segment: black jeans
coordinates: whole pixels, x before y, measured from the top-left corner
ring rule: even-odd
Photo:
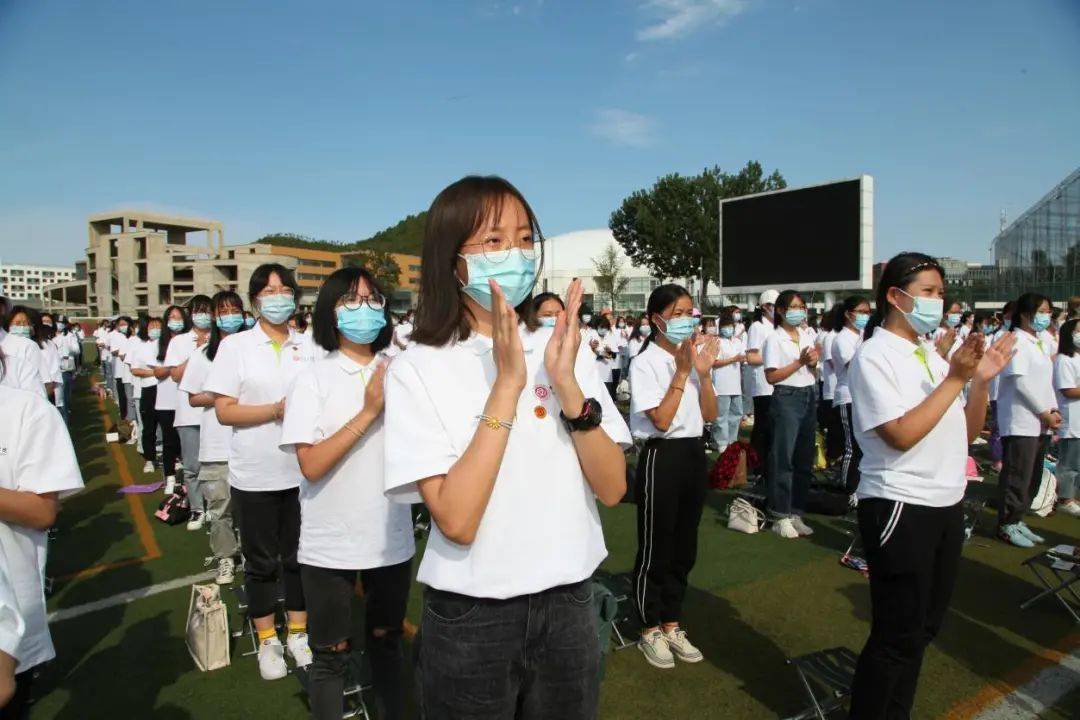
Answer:
[[[162,468],[166,477],[174,476],[176,465],[180,452],[179,436],[173,425],[175,411],[155,410],[157,386],[143,387],[140,402],[140,407],[143,423],[141,442],[143,458],[147,461],[153,463],[156,457],[156,444],[157,428],[161,427],[162,437]]]
[[[772,426],[772,444],[766,459],[766,490],[768,511],[775,517],[786,517],[803,514],[812,476],[815,445],[817,391],[815,386],[797,387],[778,385],[774,390],[770,407],[769,421]]]
[[[310,673],[309,697],[312,715],[315,720],[341,720],[343,709],[344,678],[349,655],[348,644],[344,650],[334,650],[342,642],[348,643],[352,634],[352,604],[358,571],[300,565],[308,615],[307,629],[314,660]],[[405,699],[403,673],[402,627],[406,612],[412,572],[410,560],[399,564],[359,571],[364,592],[365,612],[365,647],[371,663],[376,698],[379,708],[378,717],[388,720],[398,720],[404,717]]]
[[[633,572],[635,604],[645,628],[680,620],[689,574],[696,562],[699,526],[708,486],[706,459],[701,438],[650,439],[639,458],[636,471],[636,489],[638,548]]]
[[[873,498],[860,501],[858,508],[859,526],[869,564],[872,621],[869,638],[859,658],[853,684],[850,718],[854,720],[903,720],[910,717],[924,652],[939,630],[951,598],[964,537],[962,502],[950,507],[929,507]]]
[[[554,718],[561,720],[593,720],[597,714],[601,655],[590,580],[532,594],[500,600],[473,597],[427,588],[419,640],[417,676],[421,719],[426,720],[536,720]]]
[[[240,514],[241,551],[244,556],[245,589],[248,597],[248,615],[255,619],[273,614],[277,604],[279,571],[283,577],[285,596],[285,610],[290,611],[305,611],[305,601],[297,553],[301,519],[297,488],[274,491],[248,491],[232,488],[231,497]]]
[[[852,411],[852,403],[847,403],[836,408],[840,417],[843,431],[844,445],[844,450],[841,462],[840,479],[844,481],[846,492],[850,495],[856,491],[860,477],[859,465],[862,457],[862,452],[855,436]]]
[[[1044,467],[1044,461],[1050,445],[1050,435],[1043,434],[1039,436],[1006,436],[1002,438],[1003,455],[1002,468],[999,478],[998,517],[999,526],[1013,524],[1021,521],[1031,505],[1031,497],[1037,490],[1041,481]]]
[[[771,395],[753,397],[753,406],[754,422],[751,433],[750,442],[758,457],[760,464],[762,477],[767,479],[767,460],[769,449],[772,443],[772,429],[770,417]]]
[[[117,379],[115,383],[115,388],[116,400],[118,407],[119,416],[121,420],[128,420],[128,409],[127,394],[123,382]]]

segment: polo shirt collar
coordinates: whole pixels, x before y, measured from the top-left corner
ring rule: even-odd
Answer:
[[[262,328],[260,323],[257,322],[248,332],[254,333],[258,343],[263,344],[271,343],[272,341]],[[289,345],[297,344],[297,339],[300,334],[290,327],[288,329],[289,334],[285,341],[282,343],[282,347]]]
[[[1019,331],[1014,331],[1014,335],[1026,340],[1030,343],[1033,344],[1037,343],[1041,338],[1037,336],[1022,330],[1017,330]]]
[[[339,351],[335,351],[334,354],[336,363],[346,374],[353,375],[363,372],[371,367],[371,363],[364,365],[359,364],[345,354]],[[385,355],[381,352],[376,354],[371,362],[373,363],[378,362]]]
[[[921,346],[887,330],[887,329],[880,325],[874,332],[873,337],[877,337],[879,333],[887,345],[902,352],[913,353]]]
[[[492,339],[473,330],[470,334],[467,340],[460,342],[465,347],[466,347],[476,355],[481,356],[490,353],[493,347],[493,343]],[[519,335],[521,339],[524,352],[528,354],[534,350],[533,339],[538,333],[530,333],[522,322],[518,327]]]

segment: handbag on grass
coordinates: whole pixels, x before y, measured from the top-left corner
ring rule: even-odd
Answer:
[[[227,609],[221,599],[219,586],[193,584],[186,628],[187,647],[197,667],[203,672],[226,667],[230,664],[230,636]]]
[[[734,499],[729,507],[728,514],[728,528],[748,534],[758,533],[765,522],[765,515],[744,498],[739,497]]]

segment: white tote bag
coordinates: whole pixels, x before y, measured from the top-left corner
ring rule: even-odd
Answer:
[[[1039,516],[1044,517],[1048,516],[1053,510],[1057,499],[1057,495],[1056,491],[1057,485],[1056,475],[1048,468],[1044,467],[1039,487],[1032,500],[1031,506],[1031,510]]]
[[[740,497],[734,499],[729,508],[728,528],[748,534],[758,533],[765,522],[764,514],[756,508],[746,499]]]
[[[220,588],[216,585],[202,585],[194,584],[192,588],[186,631],[187,646],[198,668],[203,672],[226,667],[230,664],[230,638],[227,609],[220,597]]]

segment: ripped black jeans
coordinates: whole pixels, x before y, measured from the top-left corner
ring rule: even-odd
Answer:
[[[309,699],[312,717],[317,720],[338,720],[342,717],[344,681],[349,655],[349,644],[352,634],[352,605],[358,573],[365,592],[365,646],[371,665],[375,694],[379,709],[378,717],[393,720],[403,718],[405,714],[402,633],[412,574],[411,560],[399,564],[365,570],[330,569],[306,565],[300,565],[308,615],[307,632],[314,659],[310,672]],[[347,644],[344,650],[334,650],[341,643]]]

